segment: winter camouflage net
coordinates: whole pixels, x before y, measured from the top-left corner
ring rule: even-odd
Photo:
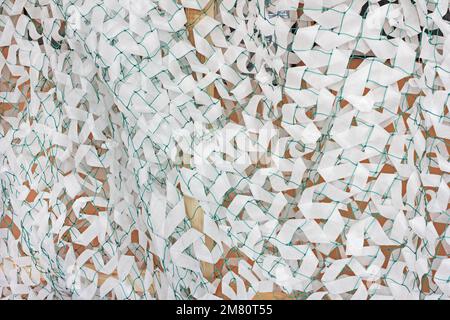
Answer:
[[[450,17],[448,0],[281,0],[277,1],[257,0],[0,0],[0,299],[448,299],[450,295],[449,163]]]

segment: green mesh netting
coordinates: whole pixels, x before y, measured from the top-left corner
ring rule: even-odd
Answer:
[[[450,297],[449,167],[450,17],[448,0],[373,0],[282,0],[276,1],[208,0],[0,0],[0,298],[21,299],[446,299]]]

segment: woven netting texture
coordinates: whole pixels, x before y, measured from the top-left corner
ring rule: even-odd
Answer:
[[[450,297],[449,161],[450,17],[448,0],[217,0],[0,0],[0,299],[446,299]]]

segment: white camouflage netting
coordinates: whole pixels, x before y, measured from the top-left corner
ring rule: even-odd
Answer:
[[[448,0],[282,0],[276,1],[208,0],[0,0],[0,299],[251,299],[260,295],[284,299],[448,299],[450,295],[449,161],[450,17]]]

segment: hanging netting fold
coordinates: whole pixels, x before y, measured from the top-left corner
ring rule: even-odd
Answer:
[[[449,163],[450,17],[448,0],[385,1],[345,0],[217,0],[0,0],[0,298],[15,299],[447,299],[450,295]]]

